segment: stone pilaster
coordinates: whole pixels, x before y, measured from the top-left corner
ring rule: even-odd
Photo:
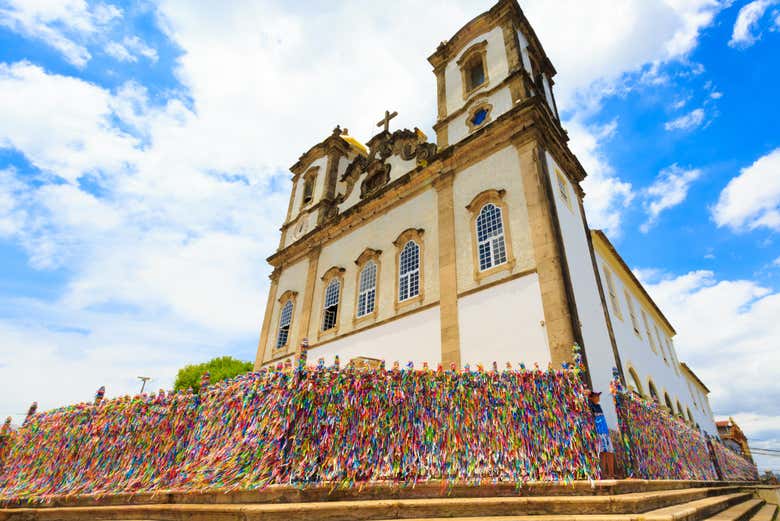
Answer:
[[[441,356],[443,365],[448,368],[453,363],[460,368],[461,360],[459,330],[457,276],[456,243],[455,231],[453,189],[454,171],[449,171],[444,173],[435,181],[434,186],[437,192],[438,217],[440,298]]]

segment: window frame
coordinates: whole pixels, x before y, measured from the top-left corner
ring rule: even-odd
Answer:
[[[402,232],[393,242],[396,249],[396,254],[395,258],[396,264],[394,285],[395,287],[395,307],[396,311],[403,308],[424,301],[424,242],[423,238],[424,234],[424,230],[410,228]],[[409,242],[414,242],[418,248],[418,291],[417,295],[409,297],[403,300],[400,299],[401,287],[401,256]]]
[[[472,258],[474,279],[478,281],[502,271],[513,271],[516,261],[513,253],[511,231],[509,223],[509,210],[506,201],[506,189],[491,189],[482,192],[475,196],[465,208],[471,213],[470,227],[472,239]],[[492,204],[500,210],[506,260],[502,263],[482,270],[479,261],[479,243],[477,227],[477,221],[484,208],[487,204]]]
[[[355,283],[355,296],[353,316],[353,324],[355,324],[376,318],[378,314],[380,292],[381,258],[380,258],[382,251],[368,248],[354,261],[357,267]],[[374,288],[374,306],[372,311],[363,315],[358,316],[359,301],[361,292],[360,287],[360,280],[364,269],[368,263],[373,261],[376,269]]]
[[[319,167],[313,167],[308,170],[303,176],[303,181],[301,199],[301,209],[306,207],[313,202],[314,198],[314,194],[316,190],[316,182],[318,175]],[[306,199],[306,188],[310,184],[311,188],[311,192],[308,202]]]
[[[607,288],[608,295],[615,315],[619,320],[624,321],[623,315],[614,281],[612,272],[606,264],[602,264],[602,269]]]
[[[321,292],[320,311],[319,321],[317,327],[317,337],[318,339],[324,336],[332,336],[338,333],[340,326],[340,319],[343,305],[344,277],[345,268],[334,266],[325,272],[321,279],[323,284]],[[339,295],[334,327],[324,330],[324,324],[326,308],[325,306],[327,290],[330,285],[334,280],[338,280],[340,285],[339,290]]]
[[[491,112],[492,114],[493,105],[488,102],[487,97],[483,100],[477,101],[468,111],[465,123],[468,128],[469,133],[482,128],[492,121]],[[484,120],[480,124],[475,124],[471,121],[480,110],[486,110],[487,112]]]
[[[641,307],[640,312],[642,317],[642,321],[645,327],[645,332],[650,346],[653,352],[657,355],[659,353],[655,343],[652,333],[649,320],[646,311]],[[662,357],[665,359],[665,356]]]
[[[570,189],[569,182],[566,176],[559,168],[555,167],[555,173],[557,184],[558,192],[560,197],[564,202],[569,211],[574,212],[572,200],[572,192]]]
[[[628,369],[629,376],[639,395],[644,398],[645,394],[641,383],[641,379],[636,371],[633,366],[629,366]]]
[[[290,348],[292,335],[292,329],[295,317],[295,309],[297,292],[289,290],[283,293],[278,300],[279,306],[276,321],[277,326],[275,338],[273,339],[272,352],[277,353]],[[281,331],[281,322],[283,310],[288,303],[292,305],[290,321],[287,332],[287,338],[284,344],[278,345],[279,336]]]
[[[462,53],[460,58],[456,62],[461,72],[463,100],[467,100],[473,94],[486,87],[490,84],[487,62],[487,41],[483,40],[474,44]],[[470,75],[470,64],[477,58],[481,61],[484,81],[478,85],[472,86]]]
[[[633,301],[631,296],[627,288],[624,291],[624,296],[626,300],[629,311],[629,315],[631,319],[631,323],[635,334],[638,338],[642,339],[641,331]]]
[[[653,378],[648,378],[648,398],[653,401],[659,404],[661,399],[657,389],[652,379]]]

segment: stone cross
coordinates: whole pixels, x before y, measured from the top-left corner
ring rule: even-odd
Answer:
[[[389,111],[385,111],[385,117],[376,124],[377,127],[381,127],[384,126],[384,132],[389,132],[389,121],[398,115],[397,111],[390,113]]]

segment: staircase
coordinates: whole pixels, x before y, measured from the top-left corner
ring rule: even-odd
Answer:
[[[778,507],[759,498],[755,489],[743,483],[672,481],[617,480],[568,484],[532,483],[518,489],[511,485],[497,484],[447,487],[434,483],[419,484],[413,488],[384,484],[370,484],[361,489],[331,490],[326,487],[310,487],[302,490],[290,487],[273,487],[256,491],[127,494],[103,497],[66,497],[32,508],[23,504],[12,504],[0,509],[0,521],[80,521],[84,520],[177,521],[379,521],[395,519],[436,521],[443,519],[469,521],[488,519],[495,521],[756,521],[775,521]]]

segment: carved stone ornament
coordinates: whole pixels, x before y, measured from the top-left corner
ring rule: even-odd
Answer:
[[[414,130],[404,129],[390,133],[385,131],[379,133],[368,142],[369,152],[367,157],[357,156],[347,168],[340,181],[346,183],[346,191],[337,198],[339,204],[348,198],[357,182],[363,178],[360,188],[360,195],[361,199],[368,197],[387,184],[390,179],[391,165],[387,163],[387,159],[394,155],[398,155],[405,161],[416,159],[417,166],[426,166],[431,159],[436,155],[437,149],[435,144],[427,142],[423,133],[415,128]]]

